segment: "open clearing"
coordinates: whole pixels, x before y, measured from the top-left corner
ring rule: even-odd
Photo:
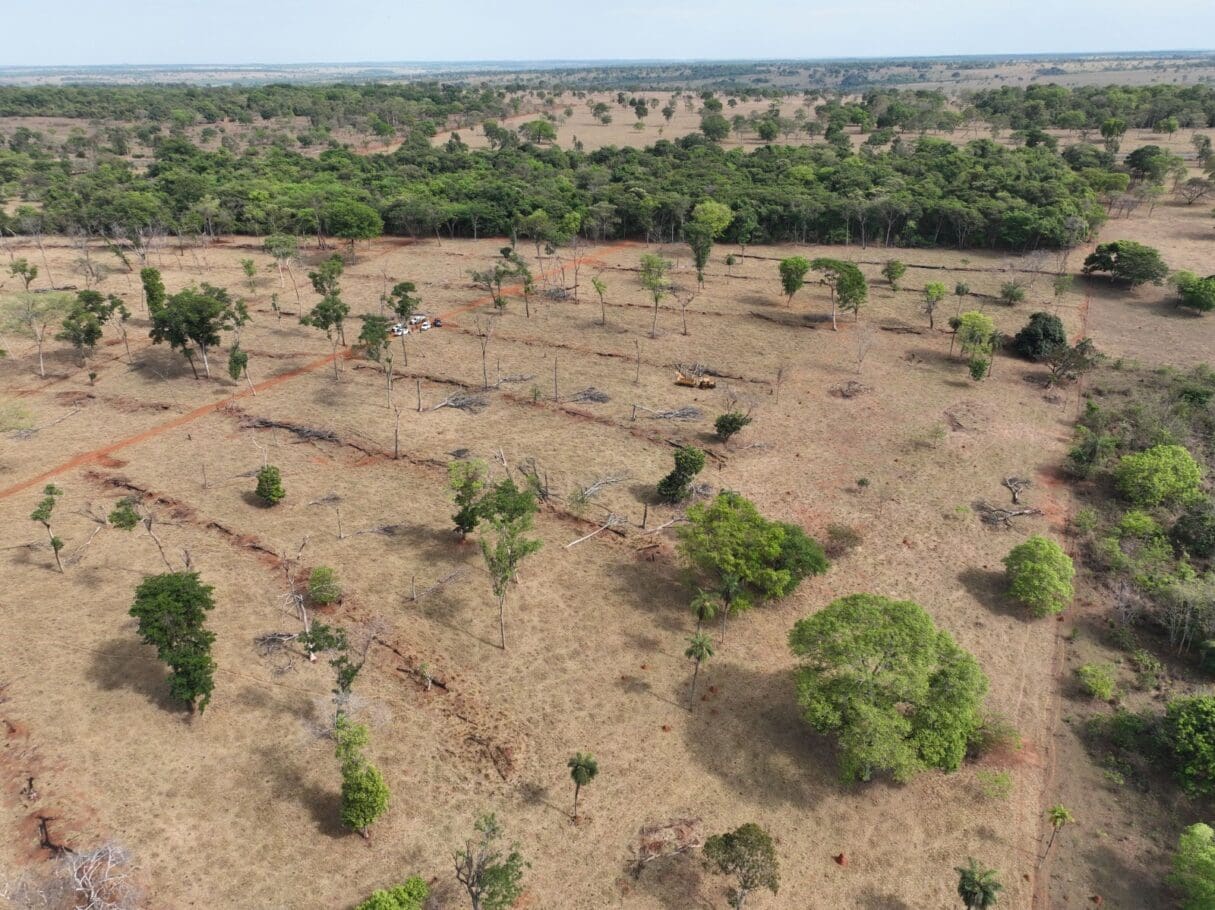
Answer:
[[[19,867],[37,858],[38,815],[63,842],[121,841],[132,850],[157,907],[347,906],[416,869],[454,907],[449,856],[479,810],[494,809],[531,864],[521,907],[720,907],[726,885],[689,856],[651,865],[636,882],[624,872],[639,827],[679,816],[699,817],[707,833],[755,820],[778,838],[782,892],[759,906],[913,908],[950,905],[956,883],[949,870],[973,854],[1002,872],[1007,906],[1027,907],[1036,889],[1042,809],[1076,750],[1055,753],[1060,639],[1068,624],[1028,621],[1000,595],[999,561],[1013,543],[1036,530],[1063,533],[1070,500],[1056,473],[1078,405],[1077,388],[1043,390],[1038,367],[1001,356],[990,379],[976,385],[917,309],[925,281],[964,282],[986,296],[1028,261],[975,252],[752,247],[727,276],[720,246],[699,294],[685,247],[670,248],[677,294],[664,302],[652,339],[650,303],[635,274],[640,243],[588,248],[579,302],[532,298],[530,319],[516,297],[499,316],[467,275],[493,258],[502,241],[423,243],[383,240],[361,250],[342,280],[352,312],[375,312],[386,284],[409,279],[445,327],[408,338],[408,367],[396,362],[402,457],[392,458],[394,421],[376,365],[345,355],[336,381],[322,335],[298,324],[292,287],[263,272],[242,337],[258,394],[225,378],[195,382],[181,356],[147,343],[136,275],[113,273],[100,288],[132,303],[132,369],[114,337],[97,353],[94,385],[62,344],[51,344],[45,381],[24,341],[0,365],[0,390],[30,409],[37,433],[0,439],[0,561],[6,569],[0,635],[0,863]],[[785,637],[794,620],[857,590],[917,601],[978,660],[992,682],[988,705],[1012,718],[1024,748],[948,776],[926,772],[909,784],[840,785],[830,742],[813,735],[797,716]],[[691,715],[683,706],[691,669],[682,652],[693,622],[668,530],[646,535],[639,526],[648,501],[648,529],[677,514],[649,498],[680,440],[714,451],[702,480],[744,493],[770,518],[795,522],[820,539],[831,522],[855,526],[864,543],[790,598],[732,620]],[[286,587],[282,558],[308,537],[302,564],[334,566],[347,592],[329,619],[376,632],[355,715],[372,726],[372,759],[384,771],[394,799],[369,844],[339,828],[337,762],[323,733],[332,678],[326,665],[259,658],[253,637],[297,624],[280,606]],[[145,491],[173,559],[184,549],[216,593],[216,698],[193,722],[167,702],[163,668],[137,639],[127,611],[138,579],[163,565],[150,538],[98,527],[90,518],[133,489]],[[533,458],[559,498],[537,521],[544,549],[527,563],[507,602],[508,650],[499,650],[493,599],[476,545],[452,536],[445,466],[461,448],[491,461],[497,476]],[[1189,363],[1205,358],[1214,323],[1172,316],[1160,288],[1128,295],[1081,282],[1058,310],[1073,336],[1087,329],[1111,353]],[[810,286],[785,307],[775,261],[791,253],[853,257],[872,282],[868,307],[832,332],[825,289]],[[1168,204],[1102,231],[1159,245],[1173,268],[1201,268],[1205,213]],[[270,264],[255,240],[160,254],[169,292],[202,279],[238,291],[242,256]],[[1053,859],[1062,903],[1076,907],[1114,874],[1094,846]],[[1007,533],[985,529],[970,505],[1007,502],[1001,477],[1032,477],[1026,501],[1045,512]],[[60,575],[29,514],[50,474],[65,491],[56,532],[66,540],[67,574]],[[728,386],[756,403],[755,422],[725,449],[709,435]],[[1010,335],[1051,298],[1050,275],[1027,272],[1029,299],[1015,310],[985,301],[999,328]],[[428,410],[450,394],[483,386],[477,319],[493,325],[484,411]],[[566,757],[592,750],[603,772],[583,796],[584,820],[572,826]],[[253,504],[251,475],[264,456],[282,469],[288,499],[272,510]],[[723,375],[715,392],[675,387],[673,364],[698,360]],[[578,518],[563,497],[598,476],[627,474]],[[983,767],[1010,769],[1015,785],[1007,803],[984,798],[975,774]],[[327,442],[247,426],[254,416],[329,431]],[[877,275],[891,254],[912,266],[896,294]],[[51,241],[48,265],[63,283],[75,252]],[[634,408],[699,408],[695,421],[657,420]],[[567,548],[613,512],[631,525]],[[590,274],[607,281],[607,326],[590,294]],[[446,687],[426,691],[412,671],[425,662]],[[568,400],[590,386],[609,395],[606,404]],[[830,390],[853,379],[870,390],[849,399]],[[334,493],[341,499],[342,540],[332,505],[308,505]],[[42,798],[32,806],[18,792],[32,775]],[[460,571],[447,585],[414,601],[410,595]],[[10,241],[12,252],[41,262],[37,248]],[[1101,830],[1087,809],[1077,839]],[[858,368],[858,340],[873,346]],[[1072,252],[1074,271],[1091,247]]]

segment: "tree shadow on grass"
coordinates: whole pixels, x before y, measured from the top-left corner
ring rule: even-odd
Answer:
[[[702,670],[693,717],[685,726],[687,754],[744,798],[759,806],[811,805],[826,791],[842,792],[845,788],[838,778],[834,747],[828,738],[817,735],[803,722],[795,699],[794,680],[789,672],[765,673],[752,667],[710,661]]]
[[[663,631],[680,633],[686,637],[691,613],[686,607],[691,596],[679,569],[660,555],[652,562],[633,560],[619,564],[611,574],[616,586],[615,594],[641,612],[651,615]]]
[[[913,910],[912,905],[892,894],[884,893],[871,886],[866,888],[859,896],[858,910]]]
[[[108,692],[126,689],[144,696],[156,707],[175,714],[185,715],[189,713],[187,707],[170,696],[166,668],[156,660],[153,650],[132,637],[113,639],[102,644],[95,650],[92,664],[87,672],[88,680]]]
[[[1008,616],[1026,621],[1031,618],[1027,610],[1013,602],[1005,590],[1007,584],[1004,572],[968,567],[958,574],[957,578],[968,593],[994,614]]]
[[[661,906],[670,910],[710,910],[720,905],[702,894],[707,884],[703,866],[694,853],[690,852],[652,861],[647,864],[637,879],[627,876],[623,879],[627,891],[636,891],[649,895]]]
[[[296,801],[308,809],[319,833],[334,839],[358,836],[341,823],[341,797],[336,776],[334,787],[323,787],[306,778],[296,763],[290,750],[266,747],[258,750],[258,761],[256,765],[260,773],[267,774],[277,799]]]

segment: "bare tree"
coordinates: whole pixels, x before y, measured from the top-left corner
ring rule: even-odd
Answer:
[[[480,345],[483,370],[483,389],[488,390],[487,349],[497,324],[494,320],[477,317],[474,323],[476,336]]]

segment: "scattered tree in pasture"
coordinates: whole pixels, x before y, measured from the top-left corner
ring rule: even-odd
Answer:
[[[653,301],[653,316],[650,336],[655,338],[657,334],[656,325],[660,301],[668,294],[670,284],[668,274],[672,263],[657,254],[649,253],[642,255],[640,266],[640,282],[650,295]]]
[[[1007,306],[1014,306],[1024,301],[1026,294],[1026,289],[1024,284],[1019,280],[1014,279],[1002,283],[1000,289],[1000,301]]]
[[[141,517],[136,507],[138,500],[134,497],[125,497],[117,502],[107,517],[108,523],[115,528],[126,531],[131,531],[140,523]]]
[[[159,270],[152,267],[143,267],[140,272],[141,286],[145,305],[149,313],[154,314],[165,305],[167,298],[166,290]]]
[[[605,298],[607,290],[607,284],[597,275],[592,277],[591,282],[592,286],[598,297],[601,305],[601,325],[606,326],[606,307]]]
[[[467,840],[463,848],[454,853],[456,877],[467,893],[473,910],[508,910],[522,894],[522,877],[527,864],[514,844],[508,849],[501,846],[504,830],[492,812],[478,817],[474,824],[475,838]]]
[[[898,281],[906,274],[907,266],[899,260],[892,259],[886,261],[881,270],[882,276],[889,282],[891,289],[897,291],[898,287]]]
[[[172,349],[178,350],[187,358],[196,379],[198,375],[194,359],[195,349],[202,358],[206,378],[211,379],[208,351],[221,343],[221,332],[238,328],[248,321],[249,316],[243,300],[233,299],[227,291],[204,283],[200,288],[191,287],[169,297],[163,305],[154,309],[149,306],[152,318],[150,337],[155,345],[166,341]]]
[[[275,465],[265,465],[257,472],[255,494],[264,503],[271,506],[276,505],[285,498],[285,490],[282,483],[281,472]]]
[[[1123,455],[1114,471],[1114,482],[1119,493],[1134,506],[1153,507],[1168,503],[1187,503],[1200,497],[1203,472],[1201,467],[1184,447],[1176,444],[1159,444],[1141,452]]]
[[[1061,320],[1057,316],[1043,312],[1034,312],[1030,317],[1028,322],[1014,337],[1012,343],[1013,351],[1020,356],[1030,360],[1040,360],[1056,345],[1067,344],[1067,337]]]
[[[291,269],[291,263],[299,257],[299,241],[295,236],[284,234],[273,234],[266,237],[263,242],[263,249],[274,261],[279,273],[280,281],[280,287],[285,287],[284,268],[288,273]],[[293,287],[296,281],[292,272]],[[296,288],[297,300],[298,298],[298,288]]]
[[[1187,205],[1192,205],[1210,195],[1215,188],[1215,184],[1210,179],[1198,177],[1188,179],[1177,188],[1177,196]]]
[[[1118,154],[1121,140],[1127,129],[1127,122],[1121,118],[1111,117],[1102,122],[1099,129],[1101,135],[1105,141],[1106,151],[1110,154]]]
[[[1009,594],[1017,601],[1030,609],[1034,616],[1041,617],[1060,613],[1074,596],[1072,581],[1075,573],[1072,561],[1057,542],[1035,534],[1012,549],[1004,559]]]
[[[335,378],[339,376],[339,358],[337,352],[338,345],[344,334],[344,320],[349,314],[349,308],[336,293],[325,296],[306,314],[299,319],[301,324],[319,329],[324,332],[331,344],[333,365]]]
[[[936,629],[927,613],[918,604],[867,594],[858,594],[838,599],[819,612],[798,622],[788,636],[792,652],[803,661],[796,675],[798,699],[806,721],[817,731],[837,735],[842,776],[847,780],[868,780],[875,772],[888,771],[896,780],[905,781],[924,768],[956,771],[965,756],[967,747],[981,724],[981,704],[988,682],[972,657],[957,646],[947,632]]]
[[[337,254],[333,254],[322,262],[316,269],[308,272],[307,276],[315,292],[322,297],[337,296],[341,293],[340,280],[344,270],[344,263],[342,257]]]
[[[9,264],[9,272],[11,276],[18,278],[23,282],[24,290],[28,293],[32,282],[36,279],[39,270],[37,266],[32,264],[26,258],[16,258]]]
[[[727,138],[731,128],[730,123],[722,114],[715,112],[707,112],[702,115],[700,122],[700,131],[709,141],[719,142]]]
[[[506,306],[502,290],[502,286],[505,281],[515,275],[515,269],[504,261],[496,261],[489,269],[470,272],[473,282],[489,294],[495,308],[502,309]]]
[[[1169,273],[1167,266],[1154,248],[1132,241],[1120,240],[1098,245],[1093,253],[1086,257],[1082,270],[1084,274],[1089,275],[1100,272],[1108,273],[1111,279],[1124,283],[1133,288],[1145,283],[1161,284]]]
[[[693,446],[682,446],[674,454],[674,469],[660,480],[657,486],[658,495],[666,502],[675,503],[685,500],[691,495],[691,484],[696,475],[703,469],[706,457],[703,451]]]
[[[699,626],[702,619],[711,618],[703,608],[697,612],[698,618],[698,629],[688,640],[688,646],[685,650],[685,657],[694,662],[694,671],[690,686],[688,711],[694,711],[695,693],[698,676],[704,662],[711,658],[714,654],[714,650],[711,637],[703,632],[699,631]],[[702,607],[713,601],[706,601],[701,599]]]
[[[782,287],[787,299],[787,305],[791,304],[793,296],[805,285],[805,277],[811,266],[810,261],[800,256],[793,256],[781,260],[778,266]]]
[[[1068,824],[1073,822],[1074,818],[1070,810],[1061,804],[1057,804],[1046,810],[1047,817],[1051,824],[1051,832],[1046,849],[1044,852],[1043,859],[1048,855],[1060,830]]]
[[[366,726],[350,720],[340,711],[336,717],[334,736],[342,780],[340,813],[342,823],[366,839],[370,837],[369,828],[387,811],[390,795],[389,790],[378,768],[367,761],[363,753],[369,741],[369,734]]]
[[[922,309],[928,318],[930,329],[935,328],[935,312],[938,306],[946,297],[947,291],[945,284],[938,282],[930,282],[924,287]]]
[[[250,258],[241,258],[240,263],[245,278],[246,284],[251,294],[256,292],[256,283],[257,269],[255,261]]]
[[[805,578],[825,573],[830,565],[821,547],[798,526],[764,519],[752,503],[736,492],[722,491],[711,502],[693,505],[687,512],[687,522],[678,529],[678,547],[680,554],[703,582],[702,588],[720,597],[723,607],[721,612],[723,625],[729,614],[743,612],[757,602],[782,598],[792,593]]]
[[[733,213],[728,206],[710,199],[705,199],[692,210],[690,221],[684,227],[684,234],[692,252],[699,285],[703,287],[704,281],[704,270],[710,258],[713,243],[726,229],[733,219]]]
[[[1105,356],[1097,351],[1091,339],[1085,337],[1075,344],[1057,343],[1048,347],[1039,360],[1049,368],[1051,385],[1063,382],[1071,382],[1095,368]]]
[[[95,314],[88,309],[75,304],[61,323],[61,329],[55,336],[56,340],[68,342],[76,351],[82,367],[85,367],[103,333],[101,323]]]
[[[308,596],[313,604],[324,606],[338,602],[342,597],[343,592],[334,570],[327,566],[317,566],[310,572],[308,586]]]
[[[1199,822],[1186,827],[1179,837],[1178,846],[1172,862],[1173,870],[1169,877],[1169,883],[1183,894],[1182,910],[1211,910],[1215,905],[1215,832],[1209,825]]]
[[[252,384],[247,371],[249,356],[236,342],[230,350],[227,366],[228,373],[233,382],[238,382],[244,376],[252,389]]]
[[[969,311],[960,316],[955,336],[962,353],[971,358],[979,357],[984,358],[991,354],[991,341],[995,328],[994,320],[985,314],[977,311]]]
[[[959,878],[957,893],[964,903],[966,910],[988,910],[998,904],[998,896],[1003,887],[998,878],[996,870],[985,868],[973,858],[968,858],[966,866],[956,868]]]
[[[592,754],[578,752],[568,760],[567,765],[570,771],[570,775],[575,787],[573,817],[575,823],[578,818],[578,801],[581,788],[593,781],[599,772],[598,763]]]
[[[172,572],[146,577],[137,588],[130,615],[137,619],[139,638],[157,649],[158,658],[170,666],[169,691],[173,698],[202,713],[209,703],[214,687],[214,662],[210,654],[215,635],[205,628],[206,613],[213,608],[212,587],[201,583],[197,572]]]
[[[478,507],[483,519],[491,528],[490,540],[484,535],[480,541],[481,550],[491,581],[491,587],[497,600],[501,649],[506,649],[505,622],[505,599],[510,584],[516,579],[519,566],[525,558],[542,548],[542,541],[526,538],[526,534],[532,530],[538,506],[534,494],[529,490],[519,490],[509,477],[499,482],[486,493]]]
[[[64,574],[64,567],[60,556],[60,552],[64,546],[63,540],[54,534],[51,525],[51,521],[54,510],[59,498],[63,495],[63,490],[53,484],[47,484],[43,490],[43,497],[30,515],[31,520],[43,525],[47,533],[49,542],[59,571]]]
[[[72,310],[75,304],[73,297],[66,293],[23,293],[4,302],[3,317],[3,329],[33,338],[37,350],[39,377],[45,379],[44,345],[51,327],[59,324]]]
[[[837,329],[837,309],[854,312],[859,318],[859,310],[867,298],[867,284],[859,268],[853,263],[831,258],[821,257],[811,261],[810,268],[823,274],[820,282],[829,288],[831,294],[833,331]]]
[[[780,885],[779,863],[773,839],[765,829],[754,823],[747,823],[730,832],[707,837],[703,849],[704,854],[713,869],[721,874],[735,877],[735,886],[728,891],[728,901],[733,910],[744,910],[747,897],[752,891],[762,888],[776,894]]]
[[[462,539],[475,529],[481,520],[480,497],[487,483],[488,469],[486,462],[480,459],[472,458],[451,462],[448,466],[448,477],[449,487],[452,492],[457,511],[452,517],[456,529]]]
[[[1074,276],[1069,274],[1061,274],[1055,276],[1052,281],[1052,289],[1055,300],[1056,309],[1061,302],[1063,297],[1072,291],[1075,281]]]

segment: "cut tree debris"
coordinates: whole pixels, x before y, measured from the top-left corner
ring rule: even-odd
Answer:
[[[472,413],[478,413],[488,405],[484,396],[461,393],[457,393],[447,397],[428,410],[433,411],[449,407]]]
[[[984,502],[977,502],[972,507],[984,523],[990,526],[1005,529],[1013,529],[1012,520],[1017,517],[1026,516],[1035,516],[1043,514],[1040,509],[1033,508],[1015,509],[1011,510],[992,506]]]

